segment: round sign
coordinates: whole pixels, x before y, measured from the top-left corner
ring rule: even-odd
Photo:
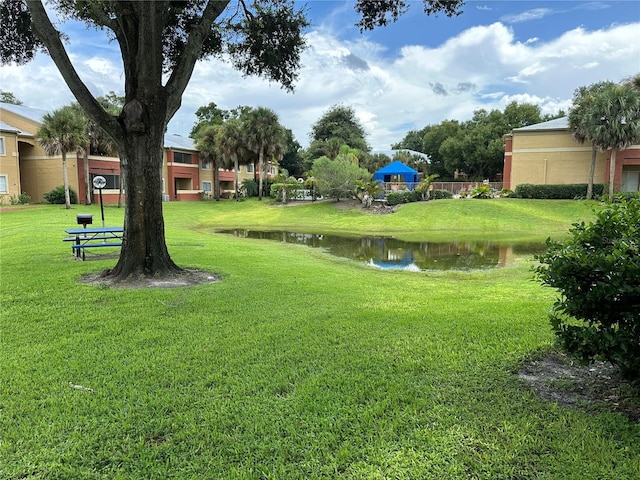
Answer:
[[[106,185],[106,181],[105,177],[101,176],[95,176],[93,179],[93,186],[98,189],[103,189]]]

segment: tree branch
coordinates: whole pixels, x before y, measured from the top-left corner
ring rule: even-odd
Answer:
[[[121,133],[115,118],[105,112],[98,102],[88,89],[75,70],[62,43],[60,35],[51,22],[40,0],[26,0],[33,22],[33,29],[37,36],[42,41],[61,74],[67,85],[85,111],[115,139],[121,139]]]
[[[203,44],[206,38],[209,34],[214,21],[221,15],[229,3],[229,0],[210,0],[207,4],[201,18],[201,21],[193,26],[190,30],[188,40],[172,73],[165,87],[167,95],[167,115],[165,120],[167,124],[180,107],[182,95],[190,79],[197,61],[199,59]]]

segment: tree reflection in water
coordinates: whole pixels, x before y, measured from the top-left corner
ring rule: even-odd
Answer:
[[[521,257],[543,252],[546,244],[537,242],[508,244],[488,241],[470,242],[411,242],[399,240],[393,237],[369,236],[362,237],[301,233],[281,231],[262,231],[242,229],[217,230],[217,232],[244,238],[273,240],[285,243],[299,244],[322,249],[333,255],[360,261],[374,267],[386,269],[402,269],[414,271],[431,270],[467,270],[505,267]]]

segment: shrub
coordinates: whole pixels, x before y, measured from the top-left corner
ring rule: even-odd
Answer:
[[[31,196],[24,192],[18,195],[12,195],[9,197],[9,201],[11,205],[24,205],[29,204],[30,200],[31,200]],[[0,204],[2,203],[1,201]]]
[[[54,204],[65,204],[65,195],[64,186],[58,186],[43,195],[44,199],[49,203]],[[70,199],[71,204],[77,204],[77,196],[75,192],[71,189],[69,189],[69,193]]]
[[[391,206],[400,204],[405,202],[403,201],[404,197],[402,193],[403,192],[390,192],[386,194],[387,204]]]
[[[640,199],[640,192],[620,192],[616,194],[614,198],[614,202],[620,202],[625,200],[636,199]],[[608,200],[608,195],[607,198]]]
[[[453,197],[452,193],[446,190],[434,190],[430,192],[430,198],[433,200],[445,199],[449,199]]]
[[[258,184],[255,180],[251,179],[246,179],[242,181],[242,191],[245,197],[257,197],[259,192],[259,188]]]
[[[494,197],[494,189],[489,185],[479,185],[472,189],[470,196],[473,198],[477,198],[486,199]]]
[[[518,198],[537,199],[575,199],[586,198],[588,184],[558,184],[548,185],[526,184],[516,185],[515,194]],[[593,197],[597,199],[604,191],[605,186],[601,184],[593,184]]]
[[[420,201],[422,198],[422,193],[416,190],[404,190],[406,191],[389,192],[386,196],[387,201],[388,205],[396,205],[406,203],[410,203]]]
[[[547,252],[536,257],[542,264],[535,269],[538,279],[544,284],[558,289],[560,296],[556,301],[550,314],[551,323],[561,346],[584,362],[603,359],[619,366],[624,377],[636,382],[640,381],[640,319],[638,312],[640,301],[640,208],[640,200],[633,199],[616,204],[610,204],[597,213],[595,222],[575,224],[569,232],[572,236],[563,242],[547,241]]]
[[[286,188],[286,195],[285,201],[289,201],[298,197],[298,191],[302,189],[303,185],[298,182],[295,178],[289,177],[284,182],[272,183],[270,186],[270,196],[279,202],[283,202],[282,194],[283,188]]]

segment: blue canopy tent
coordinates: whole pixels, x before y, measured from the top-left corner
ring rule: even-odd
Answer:
[[[374,173],[373,179],[376,181],[382,182],[386,185],[387,184],[402,186],[402,189],[414,190],[418,182],[418,172],[397,160],[384,167]]]

